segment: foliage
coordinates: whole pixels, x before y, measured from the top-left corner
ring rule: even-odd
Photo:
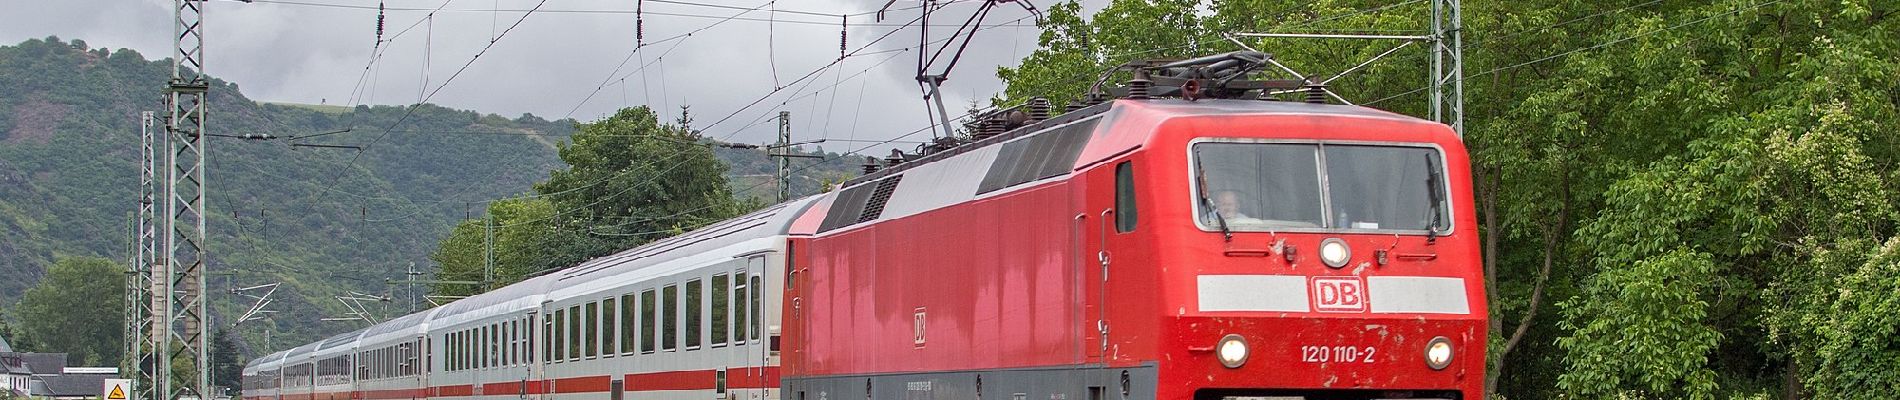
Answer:
[[[299,343],[362,327],[358,322],[319,322],[347,311],[332,297],[353,292],[391,296],[401,300],[373,304],[369,312],[382,319],[408,310],[404,297],[421,296],[398,283],[409,263],[425,274],[433,271],[429,255],[458,222],[480,215],[483,200],[519,196],[562,163],[555,144],[574,130],[573,120],[550,121],[530,114],[512,118],[428,105],[405,107],[359,105],[347,108],[252,102],[233,83],[211,80],[211,132],[223,134],[257,133],[285,137],[349,130],[294,141],[298,143],[366,146],[364,152],[287,146],[287,140],[257,141],[211,138],[209,146],[211,271],[230,274],[206,280],[214,293],[271,282],[283,283],[273,297],[270,319],[246,322],[232,331],[240,349],[253,355],[273,350],[244,344]],[[152,97],[169,76],[170,61],[149,60],[135,51],[90,48],[80,41],[46,37],[0,48],[0,144],[0,277],[0,305],[10,304],[42,277],[55,258],[67,255],[128,259],[128,223],[137,203],[140,111],[156,109]],[[768,174],[775,166],[758,150],[728,149],[718,156],[733,163],[733,175]],[[210,304],[213,323],[227,323],[251,304],[241,296],[215,296]],[[802,174],[817,177],[849,172],[854,167],[837,163],[817,166]],[[816,193],[816,178],[801,181],[801,193]],[[751,182],[739,187],[749,194],[769,193]]]
[[[600,121],[578,125],[570,143],[559,144],[559,155],[571,167],[553,171],[548,179],[535,185],[537,196],[492,202],[485,219],[463,221],[441,243],[431,257],[443,266],[438,276],[479,282],[492,273],[493,282],[481,286],[452,283],[438,284],[433,288],[437,295],[466,296],[515,282],[540,271],[562,268],[735,215],[755,205],[736,199],[725,177],[728,169],[705,140],[689,128],[690,116],[684,112],[673,124],[663,124],[647,106],[624,109]],[[493,270],[485,273],[492,246]]]
[[[539,270],[538,257],[544,255],[543,242],[554,236],[551,224],[545,222],[556,216],[551,203],[542,197],[498,201],[490,204],[486,218],[464,220],[444,239],[430,258],[439,265],[436,276],[440,279],[479,282],[485,279],[494,279],[488,285],[473,285],[461,283],[443,283],[434,285],[432,292],[437,295],[452,296],[468,296],[517,281]],[[494,269],[491,277],[485,276],[484,271],[488,264],[488,232],[493,226]]]
[[[211,384],[234,392],[242,388],[241,383],[242,373],[245,363],[241,358],[236,344],[229,331],[225,329],[217,329],[211,339],[210,344],[210,353],[212,361]]]
[[[1507,398],[1881,398],[1896,388],[1896,332],[1892,254],[1900,199],[1900,136],[1894,135],[1900,84],[1900,10],[1890,3],[1858,1],[1585,2],[1557,1],[1464,3],[1466,141],[1474,164],[1492,327],[1487,387]],[[1175,58],[1237,49],[1223,34],[1238,32],[1365,32],[1415,34],[1425,29],[1427,2],[1217,0],[1190,4],[1117,0],[1090,18],[1070,3],[1050,8],[1039,47],[1016,66],[997,71],[1008,87],[994,103],[1011,104],[1034,95],[1073,100],[1108,66],[1142,58]],[[1425,46],[1415,46],[1333,81],[1330,88],[1356,103],[1424,116]],[[1392,47],[1390,43],[1296,39],[1247,40],[1294,69],[1326,78]]]
[[[118,264],[106,259],[86,257],[66,257],[56,261],[42,281],[26,292],[16,307],[24,343],[32,343],[31,351],[68,353],[68,358],[84,365],[119,365],[124,309],[121,280],[123,275]]]

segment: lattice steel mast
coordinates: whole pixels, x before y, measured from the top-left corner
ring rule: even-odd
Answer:
[[[153,296],[155,282],[153,274],[157,260],[157,202],[161,189],[156,173],[159,167],[157,145],[161,141],[150,128],[154,125],[155,112],[145,110],[141,115],[141,141],[139,171],[140,192],[135,225],[136,244],[131,262],[128,267],[124,340],[125,356],[122,361],[122,377],[134,380],[135,384],[130,388],[132,399],[153,400],[153,369],[143,366],[157,347],[153,327],[154,310],[162,307],[160,298]]]
[[[205,398],[214,395],[210,381],[204,272],[206,264],[205,144],[205,117],[209,83],[204,71],[204,0],[174,0],[175,12],[174,49],[171,78],[163,89],[168,113],[165,122],[167,159],[163,250],[159,252],[161,271],[155,271],[154,278],[162,277],[162,290],[154,291],[154,299],[163,298],[162,323],[154,324],[158,350],[151,366],[153,383],[157,389],[150,400],[173,400],[188,397]],[[191,366],[189,370],[174,370],[173,365],[179,361]]]

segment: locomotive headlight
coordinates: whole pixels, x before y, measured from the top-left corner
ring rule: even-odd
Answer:
[[[1453,349],[1449,339],[1441,336],[1436,337],[1429,341],[1425,349],[1425,359],[1429,367],[1435,370],[1442,370],[1448,367],[1453,357]]]
[[[1334,238],[1330,238],[1323,241],[1320,247],[1320,256],[1325,265],[1334,268],[1341,268],[1350,260],[1351,254],[1351,250],[1342,239]]]
[[[1249,353],[1248,346],[1244,338],[1236,334],[1228,334],[1219,341],[1216,348],[1216,354],[1218,359],[1222,365],[1228,368],[1237,368],[1244,364],[1248,357]]]

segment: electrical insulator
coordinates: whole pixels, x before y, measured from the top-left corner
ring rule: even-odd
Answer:
[[[848,15],[841,15],[840,47],[840,61],[846,57],[847,47],[848,19]]]
[[[376,41],[379,46],[385,30],[385,21],[386,17],[385,10],[385,3],[379,2],[376,26]]]

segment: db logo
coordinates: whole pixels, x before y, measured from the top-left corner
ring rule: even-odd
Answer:
[[[1311,281],[1312,304],[1314,309],[1319,312],[1364,312],[1367,300],[1363,282],[1359,277],[1314,277]]]

